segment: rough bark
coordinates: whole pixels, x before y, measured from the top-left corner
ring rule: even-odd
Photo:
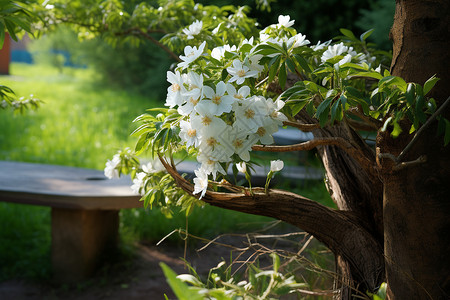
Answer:
[[[385,159],[379,160],[384,186],[384,233],[388,295],[388,299],[450,299],[450,234],[450,204],[449,200],[450,190],[449,180],[450,176],[450,146],[444,147],[442,136],[437,136],[437,122],[433,121],[404,157],[404,161],[413,161],[420,157],[426,158],[426,162],[415,164],[397,171],[392,169],[392,163]],[[394,75],[401,76],[408,82],[417,82],[422,84],[435,73],[441,80],[431,92],[440,107],[450,94],[449,82],[449,23],[449,1],[428,1],[402,0],[396,2],[396,11],[391,36],[394,47],[391,71]],[[411,137],[404,135],[394,140],[387,134],[379,134],[379,152],[397,155],[410,141]],[[450,109],[446,108],[443,114],[450,119]]]

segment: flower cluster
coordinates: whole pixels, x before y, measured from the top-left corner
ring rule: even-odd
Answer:
[[[351,47],[344,45],[341,41],[341,43],[333,45],[329,45],[322,55],[321,58],[322,63],[333,60],[338,57],[339,61],[333,64],[336,69],[337,69],[342,65],[353,61],[359,64],[366,63],[370,63],[374,61],[376,57],[371,57],[366,55],[362,53],[358,53]]]
[[[177,109],[182,118],[179,123],[181,141],[188,148],[194,147],[197,151],[197,159],[201,166],[195,173],[195,193],[199,193],[202,197],[207,190],[209,174],[214,180],[219,172],[226,176],[225,163],[243,161],[249,161],[252,146],[258,143],[265,144],[272,144],[274,140],[272,136],[287,119],[280,109],[284,106],[284,102],[280,100],[274,101],[261,95],[252,95],[250,86],[245,84],[247,79],[259,77],[263,66],[258,64],[260,56],[253,54],[252,50],[245,59],[235,58],[226,70],[228,74],[225,80],[211,81],[208,75],[191,70],[184,71],[204,53],[205,42],[199,48],[186,46],[185,53],[175,72],[167,71],[167,79],[170,85],[167,90],[166,106]],[[225,52],[239,51],[236,46],[226,46],[215,48],[209,53],[216,59],[223,59]],[[247,45],[253,41],[246,41]]]
[[[239,45],[225,44],[215,47],[197,41],[210,33],[200,20],[194,22],[181,32],[190,43],[185,48],[175,69],[167,72],[167,81],[171,84],[167,89],[167,95],[165,104],[176,117],[167,119],[170,125],[162,129],[150,126],[161,133],[166,132],[165,137],[173,142],[173,132],[177,133],[176,142],[195,155],[200,167],[195,171],[194,186],[194,194],[205,195],[210,179],[216,180],[218,174],[226,175],[229,164],[237,164],[237,169],[245,170],[245,163],[251,160],[250,154],[255,144],[269,145],[274,142],[273,135],[287,119],[286,115],[281,111],[289,97],[296,96],[284,112],[294,115],[292,107],[308,105],[309,113],[320,119],[321,125],[325,124],[330,118],[329,113],[331,111],[331,122],[342,118],[343,110],[347,109],[347,96],[340,89],[338,78],[345,78],[356,72],[352,68],[358,63],[357,73],[363,69],[372,70],[371,64],[374,58],[365,53],[359,53],[352,47],[341,42],[334,44],[330,41],[310,46],[310,41],[292,27],[295,21],[288,16],[279,16],[277,24],[271,25],[260,31],[259,36],[241,41]],[[284,90],[288,73],[301,75],[308,84],[293,86],[293,92],[273,100],[265,90],[271,83],[277,83]],[[151,169],[144,165],[135,176],[133,188],[136,192],[142,192]],[[106,164],[105,173],[108,177],[117,177],[118,159],[115,157]],[[273,174],[283,168],[283,161],[273,161],[268,177],[267,187]],[[162,134],[156,134],[153,142],[160,143]],[[322,98],[320,109],[314,101]],[[337,94],[343,95],[338,101],[334,101]],[[318,89],[317,85],[321,85],[326,89]],[[218,27],[211,32],[215,35]],[[325,92],[329,87],[333,90],[329,92]],[[150,136],[143,131],[142,136]],[[332,110],[325,107],[333,105]]]

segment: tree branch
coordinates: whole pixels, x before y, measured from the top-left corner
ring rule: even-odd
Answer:
[[[371,172],[373,171],[374,165],[373,160],[367,157],[360,151],[349,142],[341,137],[327,137],[325,138],[318,138],[305,142],[297,144],[283,146],[273,145],[254,145],[251,149],[255,151],[276,152],[306,151],[311,150],[317,147],[322,146],[337,146],[345,151],[354,159],[359,163],[361,167]]]
[[[128,30],[117,34],[118,35],[135,34],[133,35],[139,36],[139,35],[145,38],[159,47],[167,53],[168,53],[171,58],[178,62],[181,62],[181,59],[169,48],[165,45],[160,42],[148,33],[150,32],[154,32],[156,31],[151,31],[145,32],[139,28],[132,28]]]
[[[247,213],[277,218],[300,228],[310,233],[330,248],[333,252],[342,256],[347,260],[361,281],[365,283],[369,289],[373,290],[379,285],[384,262],[381,247],[370,233],[365,230],[354,215],[348,212],[336,211],[299,195],[289,192],[278,190],[271,190],[268,194],[264,193],[264,189],[253,188],[253,195],[242,193],[228,193],[216,192],[208,190],[202,200],[214,206]],[[174,167],[167,162],[163,157],[159,156],[162,163],[168,172],[182,189],[193,196],[194,186],[179,174]]]
[[[422,127],[421,126],[412,139],[404,149],[399,155],[397,159],[398,162],[402,162],[405,156],[410,150],[412,147],[417,141],[429,126],[444,110],[450,103],[450,95],[446,100],[425,123]]]
[[[320,128],[320,124],[303,124],[298,122],[286,121],[282,123],[284,124],[282,125],[294,127],[299,129],[305,132],[309,132],[314,130]]]

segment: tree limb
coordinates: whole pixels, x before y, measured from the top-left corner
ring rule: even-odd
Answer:
[[[178,62],[181,62],[181,59],[169,48],[165,45],[160,42],[148,33],[153,32],[157,32],[155,31],[151,31],[145,32],[139,28],[133,28],[129,30],[119,33],[117,33],[117,35],[121,35],[132,34],[137,36],[141,36],[145,38],[159,47],[167,53],[173,59]]]
[[[297,122],[290,121],[286,121],[282,123],[284,124],[282,125],[294,127],[299,129],[305,132],[309,132],[314,130],[320,128],[320,124],[319,123],[315,124],[304,124]]]
[[[270,190],[268,194],[264,193],[264,189],[253,188],[253,195],[242,193],[228,193],[216,192],[208,190],[202,200],[214,206],[247,213],[277,218],[300,228],[310,233],[330,248],[333,252],[342,256],[347,260],[361,281],[365,283],[370,290],[374,290],[379,285],[384,262],[381,247],[370,233],[362,227],[357,219],[352,213],[332,210],[323,205],[293,193],[279,190]],[[162,156],[158,157],[168,172],[182,189],[193,196],[194,186],[179,174],[174,167],[167,162]]]
[[[373,172],[374,165],[373,160],[367,157],[360,151],[349,142],[341,137],[328,137],[324,138],[318,138],[305,142],[297,144],[283,146],[273,145],[254,145],[251,149],[255,151],[276,152],[306,151],[311,150],[317,147],[322,146],[337,146],[345,151],[366,170]]]

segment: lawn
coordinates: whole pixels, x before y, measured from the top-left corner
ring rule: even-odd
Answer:
[[[10,160],[54,164],[99,169],[103,169],[106,161],[112,157],[118,150],[126,146],[133,146],[135,141],[130,135],[135,126],[130,122],[137,116],[149,108],[163,105],[164,99],[145,97],[132,91],[122,90],[99,83],[98,75],[90,69],[65,68],[61,74],[56,68],[39,65],[11,64],[11,76],[0,76],[0,83],[13,88],[18,96],[26,96],[32,94],[45,102],[37,111],[27,111],[23,115],[14,114],[10,111],[0,111],[0,160]],[[0,203],[0,280],[16,277],[36,279],[44,279],[50,277],[50,209],[45,207]],[[173,219],[167,219],[156,210],[130,209],[121,211],[120,235],[124,246],[132,246],[136,241],[157,242],[174,229],[186,227],[186,220],[184,214],[176,214]],[[206,206],[195,211],[189,218],[189,232],[194,235],[210,238],[222,233],[256,230],[273,219],[249,215]],[[321,182],[301,187],[305,196],[329,202],[329,196]],[[173,235],[167,241],[175,244],[183,242],[178,235]]]

